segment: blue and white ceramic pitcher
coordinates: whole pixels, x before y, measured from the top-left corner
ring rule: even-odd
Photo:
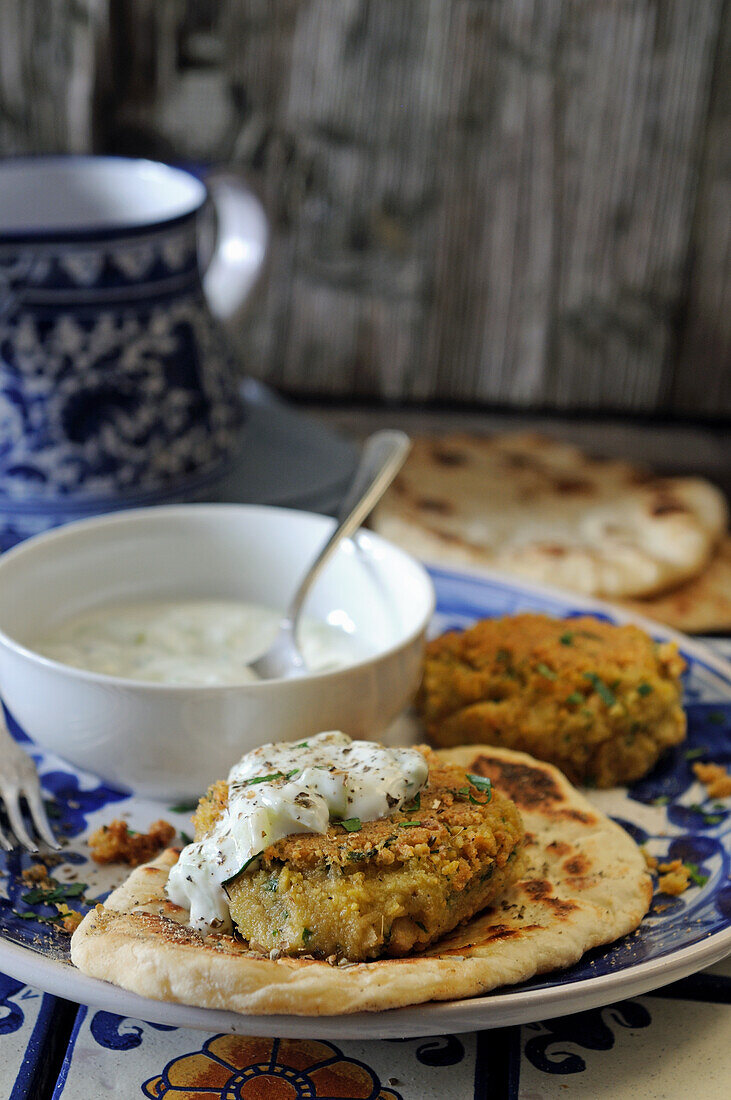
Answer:
[[[60,156],[0,161],[0,548],[62,520],[133,503],[166,501],[188,497],[222,470],[238,445],[242,415],[235,375],[219,320],[237,310],[256,278],[266,246],[266,223],[259,204],[235,177],[220,177],[209,188],[191,173],[158,163],[121,158]],[[208,249],[199,242],[212,238],[213,209],[219,222],[216,245]]]

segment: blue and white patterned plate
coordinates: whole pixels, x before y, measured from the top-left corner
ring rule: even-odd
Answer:
[[[438,600],[433,632],[471,623],[477,618],[532,610],[567,617],[589,611],[618,622],[635,621],[659,639],[675,638],[689,665],[684,682],[689,741],[672,752],[649,776],[631,788],[588,793],[594,802],[618,821],[654,855],[697,864],[697,883],[679,898],[657,895],[638,932],[615,944],[589,952],[576,966],[482,997],[351,1016],[309,1018],[273,1016],[255,1017],[148,1000],[80,973],[69,962],[68,937],[37,917],[50,916],[53,911],[22,899],[29,892],[19,873],[32,859],[18,853],[2,858],[0,884],[0,970],[42,989],[125,1016],[140,1018],[159,1024],[259,1035],[343,1039],[387,1038],[437,1034],[521,1023],[592,1008],[660,986],[717,961],[731,950],[731,799],[710,800],[691,772],[693,758],[731,764],[731,665],[701,644],[605,604],[485,573],[479,575],[432,569]],[[59,881],[83,881],[89,902],[101,898],[127,872],[117,867],[101,869],[90,862],[84,836],[100,824],[122,815],[135,827],[144,829],[163,816],[182,829],[189,828],[188,815],[161,804],[123,795],[51,755],[35,752],[43,785],[56,816],[56,829],[68,839],[64,863],[53,872]]]

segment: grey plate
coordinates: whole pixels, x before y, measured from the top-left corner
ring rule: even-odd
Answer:
[[[241,387],[247,410],[240,455],[226,475],[205,493],[204,500],[223,502],[269,504],[325,512],[335,510],[353,473],[358,452],[353,444],[311,418],[286,405],[260,383],[247,379]]]

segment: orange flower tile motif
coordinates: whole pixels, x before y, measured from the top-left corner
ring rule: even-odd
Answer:
[[[178,1057],[167,1064],[161,1074],[144,1082],[142,1092],[152,1100],[293,1100],[402,1100],[399,1094],[389,1088],[382,1088],[376,1073],[363,1063],[345,1056],[339,1048],[329,1042],[283,1039],[279,1040],[230,1035],[218,1035],[208,1040],[200,1050]]]

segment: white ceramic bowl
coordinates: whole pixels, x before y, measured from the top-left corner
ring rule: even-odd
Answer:
[[[228,598],[247,600],[284,610],[305,569],[334,526],[331,518],[271,507],[201,504],[136,510],[75,523],[27,541],[0,557],[0,693],[10,712],[34,741],[112,783],[146,795],[195,796],[227,772],[238,756],[265,741],[300,738],[325,729],[340,728],[354,736],[376,737],[408,702],[418,684],[425,631],[434,607],[433,587],[423,567],[403,552],[367,530],[342,544],[317,581],[304,612],[322,620],[338,609],[347,615],[372,656],[344,669],[291,680],[264,681],[236,686],[191,687],[134,681],[83,671],[46,659],[33,651],[33,641],[65,618],[105,603],[143,599]]]

